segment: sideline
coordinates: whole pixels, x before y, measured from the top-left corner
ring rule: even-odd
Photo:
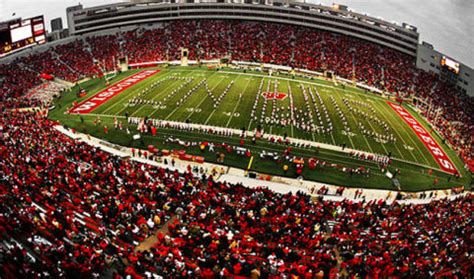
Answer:
[[[339,186],[316,182],[276,176],[271,176],[271,181],[247,177],[245,175],[245,170],[241,169],[214,164],[206,162],[202,164],[176,159],[174,166],[155,161],[142,157],[133,156],[130,148],[114,144],[108,142],[83,133],[75,132],[60,125],[56,125],[54,128],[67,136],[96,147],[111,154],[124,158],[129,158],[134,161],[155,166],[183,172],[187,171],[188,166],[195,167],[193,166],[203,167],[207,173],[216,172],[220,174],[217,179],[219,181],[235,184],[239,183],[249,188],[256,188],[265,187],[277,193],[283,194],[301,192],[308,194],[314,197],[320,197],[324,200],[336,201],[347,200],[358,202],[368,202],[380,200],[384,200],[388,203],[394,202],[398,192],[394,191],[372,189],[356,188],[345,188],[344,192],[340,195],[336,195]],[[433,200],[437,200],[447,198],[451,200],[469,193],[454,194],[451,189],[443,190],[428,191],[416,193],[404,193],[407,199],[397,201],[398,203],[409,204],[426,204]],[[318,195],[317,191],[323,187],[329,188],[326,195]],[[428,196],[433,193],[433,198],[418,199],[419,193],[424,193]],[[362,191],[362,198],[354,198],[357,191]],[[171,157],[167,155],[166,159],[171,162]]]

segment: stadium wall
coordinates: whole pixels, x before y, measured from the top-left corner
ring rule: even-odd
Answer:
[[[406,24],[400,25],[353,12],[342,6],[329,7],[292,1],[260,1],[256,3],[249,1],[244,2],[229,0],[199,0],[191,3],[180,1],[173,3],[161,1],[146,1],[146,3],[122,3],[93,7],[84,9],[81,4],[67,9],[68,26],[71,34],[76,35],[122,26],[141,24],[142,25],[177,20],[204,19],[227,19],[269,22],[298,25],[333,32],[358,38],[392,48],[412,56],[416,56],[419,35],[415,27]]]
[[[417,57],[416,66],[421,69],[439,75],[448,82],[456,85],[457,89],[466,93],[470,96],[474,96],[474,69],[471,68],[464,64],[459,62],[459,74],[443,75],[443,68],[441,64],[441,60],[443,57],[447,57],[447,55],[435,50],[432,45],[424,42],[419,45],[417,52]]]

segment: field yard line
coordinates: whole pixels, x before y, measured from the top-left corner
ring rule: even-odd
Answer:
[[[365,93],[363,93],[348,89],[336,88],[332,85],[323,84],[316,82],[311,82],[303,80],[297,80],[281,77],[264,75],[238,72],[226,71],[219,71],[219,73],[233,74],[260,77],[272,79],[279,79],[289,81],[293,81],[311,85],[337,89],[341,91],[346,91],[352,94],[355,94],[363,96],[369,98],[379,100],[383,99],[382,97]],[[177,71],[181,71],[185,72],[194,71],[192,70],[174,70]],[[318,77],[315,77],[318,80],[325,81],[327,81]],[[350,86],[350,88],[354,88],[356,89],[358,88],[354,86]],[[205,71],[197,71],[197,70],[194,72],[207,72]]]
[[[253,118],[250,118],[250,119],[247,130],[249,131],[253,122]],[[256,109],[258,106],[258,101],[259,103],[260,96],[258,96],[259,98],[256,99],[257,104]],[[264,83],[264,79],[263,76],[260,80],[261,83],[263,81]],[[256,95],[257,95],[259,91],[257,88],[257,92]],[[255,103],[255,101],[253,105],[252,103],[252,108],[253,106]],[[261,91],[260,93],[262,93]]]
[[[331,132],[331,136],[333,143],[333,145],[336,145],[335,139],[332,131]]]
[[[329,108],[334,107],[332,103],[330,103],[330,107],[327,103],[327,99],[323,97],[322,97],[324,105],[325,105],[328,110],[330,117],[332,116],[337,119],[338,119],[338,116],[333,116],[332,110]],[[345,136],[348,138],[351,145],[352,149],[356,149],[351,137],[348,135]],[[331,136],[333,140],[334,144],[334,146],[337,146],[336,143],[333,132],[331,132]],[[317,85],[314,85],[314,89],[319,92],[319,90],[317,90]],[[321,96],[321,94],[326,95],[326,94],[328,95],[331,93],[320,93]],[[336,128],[335,126],[334,128]]]
[[[367,122],[371,128],[376,134],[377,132],[373,126],[372,126],[371,122],[367,120]],[[388,153],[388,151],[383,143],[380,143],[385,151],[388,156],[389,151]],[[403,157],[403,153],[401,153],[402,155]],[[403,159],[405,159],[404,157]]]
[[[207,93],[204,98],[202,98],[201,102],[196,106],[195,106],[193,110],[187,118],[190,119],[190,118],[194,113],[194,109],[195,109],[201,106],[204,101],[207,100],[208,96]],[[224,79],[222,79],[210,90],[212,91],[224,81]],[[208,77],[208,78],[212,77],[212,75]]]
[[[181,107],[177,106],[176,107],[171,113],[166,116],[165,120],[167,120]],[[207,81],[207,78],[206,77],[202,77],[205,78]],[[153,113],[154,113],[157,111],[155,110]]]
[[[408,134],[408,139],[409,137],[414,146],[421,154],[425,160],[428,166],[429,164],[430,166],[429,161],[426,157],[424,153],[418,146],[411,136],[409,135]],[[389,112],[390,113],[391,111],[383,105],[381,105],[382,109],[383,109]],[[413,132],[410,129],[409,133]],[[414,155],[415,159],[417,158]],[[405,130],[407,130],[406,128]]]
[[[249,132],[253,119],[250,119],[249,124],[247,129]]]
[[[355,146],[351,136],[350,135],[346,135],[346,136],[349,140],[350,143],[352,147],[352,149],[356,149],[357,151],[357,148]],[[332,134],[333,138],[334,140],[334,137]],[[335,140],[334,141],[335,143]]]
[[[205,125],[207,125],[208,122],[216,111],[218,109],[216,108],[214,109],[213,110],[206,120],[204,124]],[[240,76],[239,76],[235,79],[237,80]]]
[[[272,76],[263,75],[246,73],[237,73],[226,71],[220,71],[220,73],[237,74],[250,76],[259,77],[265,77],[271,79],[278,79],[282,80],[299,82],[301,83],[330,88],[334,88],[343,91],[347,91],[351,93],[357,94],[361,94],[362,95],[363,93],[354,92],[353,90],[345,89],[341,89],[337,88],[334,86],[323,84],[315,82],[311,82],[302,80],[296,80],[288,78]],[[371,96],[372,98],[376,96]]]
[[[365,140],[369,148],[371,153],[376,154],[373,151],[372,147],[368,141],[366,136],[362,134],[361,135]],[[357,125],[357,121],[353,113],[349,110],[350,115],[351,115],[354,120],[354,124]],[[337,92],[339,93],[339,97],[341,96],[341,92]],[[335,87],[336,91],[336,92],[340,89],[336,88]],[[343,92],[342,94],[344,94]]]
[[[143,105],[133,112],[130,116],[133,116],[145,107],[146,106],[145,104]],[[175,83],[171,83],[171,84],[162,89],[163,91],[160,92],[162,92],[170,87]],[[156,99],[154,98],[150,99],[152,100]],[[153,110],[153,113],[157,110],[156,108],[154,112]],[[123,109],[120,111],[121,112]],[[159,95],[158,93],[157,95]],[[150,115],[152,115],[151,113]]]
[[[133,90],[129,90],[131,91],[126,94],[120,94],[115,97],[119,96],[121,97],[120,100],[115,101],[115,103],[113,104],[101,113],[105,113],[104,114],[108,111],[114,107],[119,104],[122,104],[123,100],[130,96],[133,92],[134,93],[136,92]],[[171,74],[171,72],[168,73],[168,74],[161,76],[164,77],[165,77]],[[122,109],[121,109],[116,115],[117,115],[124,110]],[[108,101],[109,102],[113,100],[113,98]],[[134,85],[141,84],[139,83],[138,83]]]
[[[374,132],[377,133],[377,132],[373,126],[372,126],[371,122],[367,120],[368,121],[366,121]],[[380,143],[385,151],[387,155],[389,153],[384,144],[382,143]],[[400,153],[403,157],[403,153],[401,152]],[[401,158],[404,159],[406,158]],[[358,97],[360,97],[359,95]],[[364,136],[365,138],[365,135]]]
[[[141,106],[138,110],[134,111],[131,116],[135,115],[138,112],[146,106]],[[162,90],[160,93],[164,92],[164,90],[165,90],[172,86],[175,83],[173,83],[164,88]],[[158,109],[155,109],[150,115],[150,116],[154,114]],[[161,94],[158,94],[150,100],[155,100],[155,98],[159,95]],[[188,76],[186,75],[188,74],[184,75],[184,76]]]
[[[226,127],[228,127],[231,121],[232,120],[236,110],[240,104],[241,102],[242,97],[245,93],[249,85],[251,80],[248,80],[246,87],[244,89],[242,94],[239,94],[239,98],[235,106],[234,107],[233,111],[229,118],[227,122]]]
[[[333,131],[330,132],[333,145],[336,145],[335,139],[333,133]],[[320,95],[319,91],[318,91],[316,86],[312,85],[311,87],[314,91]],[[321,103],[316,102],[319,104],[318,107],[321,107],[321,112],[323,109],[323,108],[321,104]],[[313,107],[316,108],[316,104],[313,104]],[[325,120],[326,124],[328,124],[326,118]],[[328,108],[325,105],[326,109]],[[319,102],[319,99],[318,100]]]
[[[204,125],[207,125],[208,122],[214,113],[215,113],[216,109],[214,109],[208,117],[205,122]]]
[[[386,117],[384,113],[381,113],[382,117],[389,122],[392,126],[392,128],[398,136],[403,142],[404,144],[408,146],[403,138],[398,131],[393,125],[393,124],[388,117]],[[397,150],[398,150],[402,157],[401,159],[406,160],[407,160],[404,155],[405,153],[401,151],[397,144],[394,144]],[[414,159],[416,163],[416,158],[410,150],[407,150]],[[373,105],[377,107],[378,107],[378,102],[374,102]],[[362,101],[363,99],[363,98],[359,96]]]
[[[82,114],[85,116],[92,116],[101,117],[110,118],[115,117],[120,119],[124,119],[127,117],[123,116],[114,115],[106,114],[101,114],[90,113],[86,114]]]
[[[169,114],[167,116],[165,119],[166,120],[168,120],[170,116],[171,117],[179,108],[179,106],[176,106],[174,110]]]
[[[292,89],[290,81],[287,80],[288,86],[288,93],[289,97],[288,99],[290,99],[290,98],[293,99],[293,89]],[[291,137],[294,137],[294,130],[293,123],[294,122],[290,121],[291,135]],[[290,107],[290,117],[293,113],[291,111],[293,111]],[[290,103],[289,107],[291,105],[290,101],[290,100],[287,101]]]

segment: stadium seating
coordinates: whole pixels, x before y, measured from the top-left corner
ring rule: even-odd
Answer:
[[[18,112],[14,108],[40,106],[38,102],[20,98],[31,88],[41,83],[39,73],[48,73],[69,81],[98,75],[101,67],[113,70],[113,57],[128,55],[130,62],[144,62],[179,58],[179,46],[190,48],[190,59],[209,59],[229,55],[235,60],[259,61],[317,70],[330,69],[344,77],[352,77],[352,58],[354,54],[357,78],[377,87],[385,86],[391,91],[426,98],[446,110],[445,119],[436,123],[447,134],[454,132],[445,121],[459,121],[455,129],[460,132],[452,140],[466,156],[472,155],[473,100],[426,73],[417,70],[412,59],[395,51],[358,40],[315,30],[273,24],[215,21],[183,22],[172,23],[164,29],[128,31],[122,34],[82,39],[56,47],[48,52],[21,58],[12,63],[0,66],[0,195],[0,252],[1,272],[6,277],[88,277],[128,275],[137,278],[152,273],[167,277],[210,278],[218,276],[267,277],[280,278],[279,274],[304,278],[322,278],[357,274],[361,277],[423,277],[439,275],[467,278],[474,273],[473,257],[474,233],[472,194],[451,201],[442,200],[420,205],[387,204],[383,201],[364,203],[313,200],[305,194],[283,195],[262,189],[249,189],[239,185],[227,185],[188,170],[184,173],[146,165],[119,158],[69,138],[54,129],[55,123],[45,118],[42,111]],[[134,249],[149,236],[156,236],[157,240],[145,252]],[[105,64],[99,67],[94,59]]]
[[[228,185],[216,182],[210,177],[200,177],[191,172],[181,173],[144,165],[112,156],[86,144],[78,143],[53,129],[54,123],[39,114],[2,111],[1,182],[0,208],[3,214],[0,219],[0,232],[4,241],[0,246],[5,254],[2,270],[6,274],[30,278],[44,271],[54,276],[75,276],[88,277],[106,272],[126,273],[137,276],[149,271],[156,274],[210,277],[217,274],[248,276],[257,272],[266,276],[283,274],[312,278],[319,274],[358,274],[362,276],[429,276],[452,269],[462,277],[473,271],[471,262],[474,231],[470,213],[473,209],[471,195],[453,201],[443,200],[424,205],[389,205],[382,201],[368,203],[313,201],[307,195],[281,195],[262,189],[253,190],[237,185]],[[151,234],[157,234],[158,241],[146,252],[134,252],[133,248]],[[168,235],[163,235],[163,230],[169,230]]]
[[[170,60],[179,59],[181,46],[189,47],[189,59],[213,59],[229,55],[235,60],[248,61],[259,61],[321,71],[326,69],[334,71],[339,76],[352,79],[354,65],[356,78],[372,86],[384,88],[403,97],[417,96],[433,106],[443,108],[443,116],[434,123],[450,142],[460,155],[469,161],[473,153],[472,139],[474,123],[474,103],[473,99],[442,82],[436,76],[417,69],[412,58],[399,52],[357,39],[326,32],[287,25],[251,22],[205,21],[183,21],[173,22],[161,29],[139,29],[115,35],[92,37],[55,47],[53,51],[19,59],[15,64],[28,69],[29,78],[18,82],[18,75],[14,74],[22,69],[8,70],[0,69],[7,77],[1,93],[19,88],[29,88],[35,73],[45,72],[69,81],[75,81],[82,78],[97,76],[103,70],[114,70],[113,62],[119,57],[128,56],[130,63]],[[424,115],[434,121],[436,111],[433,109]],[[452,131],[460,131],[453,136]]]

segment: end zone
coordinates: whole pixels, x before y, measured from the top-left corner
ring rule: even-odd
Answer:
[[[393,103],[387,100],[387,103],[412,129],[420,140],[430,152],[439,166],[443,171],[454,175],[458,172],[455,166],[445,152],[433,138],[429,132],[403,107]]]
[[[71,114],[86,114],[91,112],[104,103],[109,100],[113,97],[121,93],[130,87],[147,78],[159,72],[159,70],[144,70],[125,79],[109,87],[98,93],[86,100],[78,104],[68,111]]]

